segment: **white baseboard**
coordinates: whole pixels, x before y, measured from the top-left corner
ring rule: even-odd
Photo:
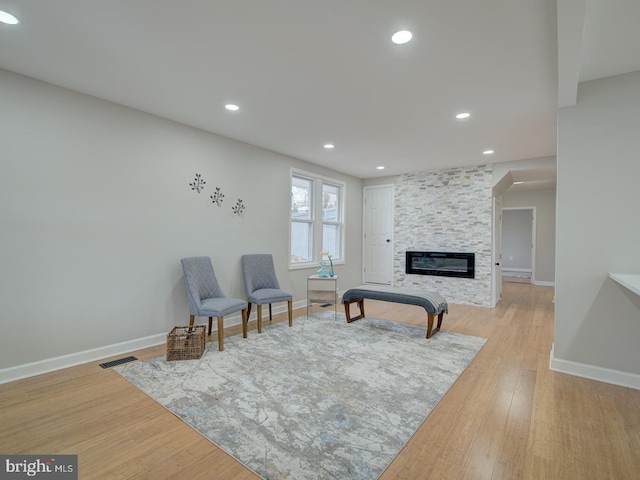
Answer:
[[[550,286],[554,287],[555,286],[555,282],[543,281],[539,281],[535,280],[534,282],[533,280],[533,284],[537,286]]]
[[[527,273],[531,274],[532,270],[529,268],[527,268],[505,267],[503,265],[502,270],[502,272],[514,272]]]
[[[46,359],[21,365],[0,369],[0,384],[6,383],[75,366],[123,354],[129,354],[134,351],[159,345],[166,343],[167,334],[163,333],[145,337],[74,353]],[[240,325],[241,321],[241,315],[225,316],[225,327],[229,326]],[[287,305],[285,303],[273,306],[273,314],[283,313],[287,311]],[[294,303],[293,308],[301,308],[307,305],[306,299]],[[252,313],[255,317],[255,305]],[[212,322],[216,331],[216,322]]]
[[[555,358],[553,345],[552,347],[549,368],[553,371],[558,372],[611,384],[630,388],[640,390],[640,375],[576,362]]]
[[[166,342],[166,333],[150,336],[101,347],[84,351],[38,361],[6,368],[0,370],[0,384],[38,375],[78,365],[103,359],[162,344]]]

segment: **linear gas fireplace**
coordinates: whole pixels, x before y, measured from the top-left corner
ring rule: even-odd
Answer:
[[[436,252],[414,251],[406,251],[406,274],[430,275],[454,277],[471,278],[475,278],[475,253]]]

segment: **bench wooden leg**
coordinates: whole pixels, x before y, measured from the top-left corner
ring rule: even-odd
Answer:
[[[345,310],[345,314],[347,322],[348,323],[361,319],[365,317],[364,303],[364,299],[360,298],[361,299],[355,299],[349,302],[344,302]],[[350,315],[350,303],[357,303],[360,310],[360,315],[352,318]]]
[[[435,314],[428,313],[427,330],[426,337],[428,340],[431,336],[439,331],[443,320],[444,311],[441,311],[438,315],[438,320],[437,325],[435,329],[433,329],[433,325],[435,317]]]

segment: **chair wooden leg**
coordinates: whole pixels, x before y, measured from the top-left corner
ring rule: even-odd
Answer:
[[[243,338],[247,338],[247,333],[248,327],[247,329],[248,320],[248,316],[247,309],[243,309],[242,312],[242,324]]]
[[[269,307],[269,321],[272,322],[272,305],[270,302]]]
[[[252,305],[249,301],[248,305],[247,314],[247,321],[249,321]]]
[[[218,340],[219,346],[219,351],[223,351],[223,317],[217,317]]]
[[[212,332],[212,317],[209,317],[208,320],[208,335],[210,336]]]
[[[258,333],[261,333],[262,331],[262,305],[258,304],[257,305],[257,323]]]
[[[195,316],[194,315],[190,315],[190,321],[189,325],[192,326],[194,325]]]
[[[288,303],[288,315],[289,327],[292,327],[292,300],[289,300]]]

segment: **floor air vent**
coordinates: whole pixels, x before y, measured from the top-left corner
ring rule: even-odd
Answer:
[[[108,368],[122,364],[137,360],[137,358],[133,356],[128,356],[130,357],[126,357],[108,362],[102,363],[98,365],[103,368]]]

